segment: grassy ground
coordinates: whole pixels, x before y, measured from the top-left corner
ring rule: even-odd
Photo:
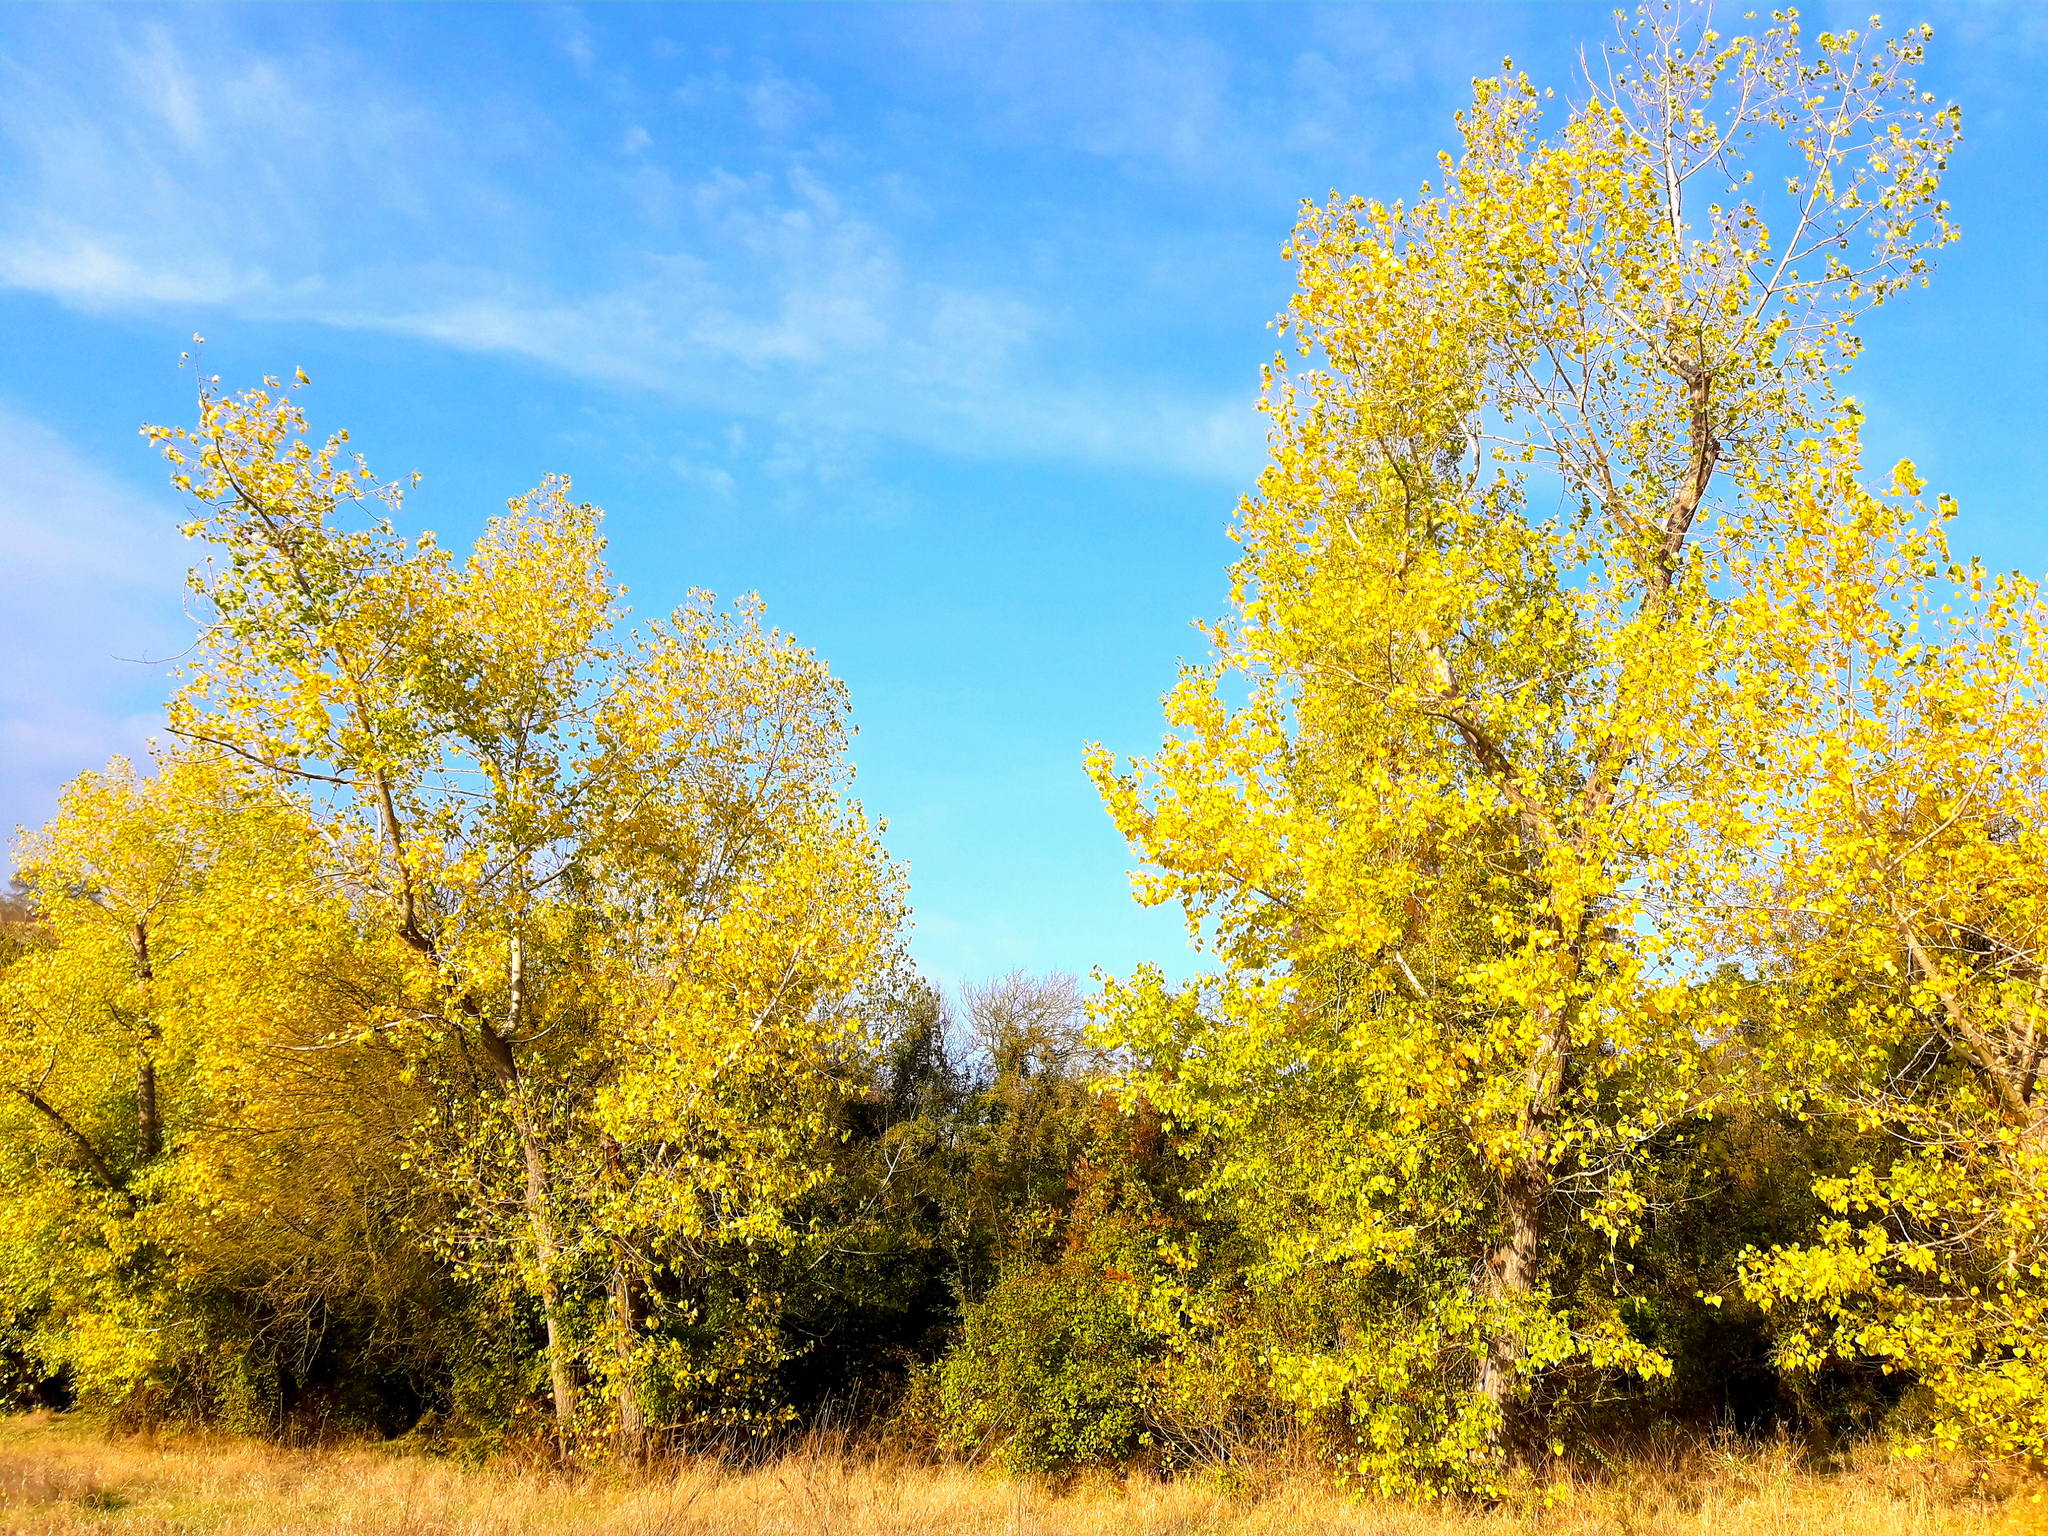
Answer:
[[[1805,1468],[1789,1449],[1726,1453],[1707,1446],[1605,1482],[1553,1485],[1550,1500],[1491,1512],[1350,1502],[1310,1483],[1276,1480],[1255,1496],[1228,1497],[1200,1480],[1085,1484],[1056,1495],[1044,1487],[958,1468],[891,1465],[806,1448],[745,1472],[698,1463],[636,1478],[502,1467],[480,1470],[371,1448],[292,1450],[250,1440],[188,1436],[110,1438],[46,1414],[0,1421],[0,1532],[216,1533],[220,1536],[328,1536],[339,1532],[426,1536],[906,1536],[1293,1536],[1453,1536],[1524,1531],[1739,1536],[1838,1533],[1842,1536],[1929,1536],[2048,1530],[2048,1485],[1871,1457],[1831,1475]]]

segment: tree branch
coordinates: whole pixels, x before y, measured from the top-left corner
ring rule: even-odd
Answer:
[[[73,1140],[93,1172],[104,1186],[123,1200],[132,1215],[137,1209],[137,1202],[112,1170],[91,1140],[36,1091],[18,1084],[9,1084],[14,1092]]]

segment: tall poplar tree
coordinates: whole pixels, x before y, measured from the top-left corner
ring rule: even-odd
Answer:
[[[1124,772],[1100,749],[1089,763],[1116,822],[1145,862],[1140,899],[1178,902],[1219,960],[1215,973],[1178,989],[1144,973],[1108,996],[1106,1036],[1133,1055],[1127,1086],[1214,1146],[1212,1188],[1262,1240],[1264,1285],[1337,1274],[1352,1294],[1334,1341],[1276,1349],[1278,1380],[1300,1402],[1348,1409],[1366,1471],[1390,1487],[1484,1484],[1518,1403],[1581,1370],[1666,1368],[1628,1329],[1618,1285],[1567,1295],[1558,1255],[1582,1233],[1623,1244],[1642,1206],[1633,1175],[1644,1144],[1706,1101],[1711,1043],[1725,1034],[1689,924],[1671,920],[1664,898],[1695,879],[1727,742],[1754,731],[1742,617],[1724,602],[1746,553],[1769,532],[1776,487],[1810,473],[1805,443],[1832,434],[1857,316],[1922,278],[1951,229],[1937,179],[1960,128],[1912,86],[1926,32],[1804,35],[1792,15],[1755,37],[1720,37],[1699,8],[1650,8],[1590,70],[1584,98],[1544,133],[1545,97],[1511,69],[1477,83],[1458,153],[1412,204],[1339,199],[1306,207],[1288,249],[1300,286],[1280,325],[1294,347],[1267,370],[1271,463],[1236,518],[1231,617],[1207,629],[1215,661],[1186,668],[1166,707],[1174,735]]]

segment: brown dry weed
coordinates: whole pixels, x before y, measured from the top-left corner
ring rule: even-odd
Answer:
[[[1064,1490],[960,1467],[932,1466],[852,1455],[816,1440],[756,1468],[693,1461],[636,1476],[500,1466],[479,1469],[370,1446],[297,1450],[246,1439],[190,1435],[111,1437],[49,1414],[0,1421],[0,1532],[243,1536],[775,1536],[1409,1536],[1498,1536],[1525,1531],[1571,1536],[1670,1532],[1675,1536],[1967,1536],[2048,1530],[2048,1486],[2041,1481],[1865,1454],[1844,1470],[1817,1471],[1791,1448],[1694,1447],[1594,1480],[1562,1480],[1494,1511],[1356,1501],[1301,1475],[1275,1475],[1249,1493],[1228,1494],[1211,1479],[1086,1481]]]

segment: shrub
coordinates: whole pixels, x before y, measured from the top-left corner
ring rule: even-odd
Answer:
[[[947,1445],[956,1449],[994,1448],[1011,1472],[1063,1471],[1127,1460],[1143,1441],[1148,1368],[1144,1341],[1129,1308],[1097,1271],[1078,1255],[1054,1264],[1009,1269],[984,1299],[966,1308],[962,1337],[941,1368],[941,1400]]]

